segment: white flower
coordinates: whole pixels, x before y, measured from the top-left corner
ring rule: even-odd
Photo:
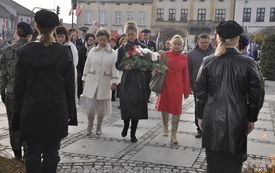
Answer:
[[[152,57],[151,55],[152,61],[157,61],[159,54],[156,52],[152,52]]]
[[[152,53],[150,49],[146,48],[145,48],[141,50],[143,52],[141,53],[147,54],[148,53]]]

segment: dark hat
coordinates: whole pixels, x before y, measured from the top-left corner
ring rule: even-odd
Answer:
[[[245,35],[241,34],[240,37],[239,42],[243,43],[244,45],[248,45],[249,43],[248,39]]]
[[[35,18],[34,16],[35,22],[36,22],[38,26],[49,28],[51,27],[58,26],[59,24],[59,19],[57,15],[53,12],[46,10],[43,9],[35,13]]]
[[[81,33],[88,33],[86,32],[90,29],[89,28],[84,26],[78,29],[81,31],[83,32]]]
[[[218,35],[222,38],[227,39],[233,38],[238,36],[243,32],[243,28],[235,21],[233,20],[229,20],[227,21],[223,21],[216,27],[216,31]]]
[[[151,31],[145,28],[146,29],[144,29],[140,32],[145,33],[151,33]]]
[[[19,29],[19,28],[23,30],[25,33],[29,34],[33,34],[34,33],[32,28],[31,25],[25,22],[19,22],[17,25],[17,29]]]

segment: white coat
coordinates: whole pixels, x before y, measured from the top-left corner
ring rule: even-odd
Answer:
[[[92,99],[94,97],[95,93],[97,93],[96,98],[98,100],[103,100],[110,99],[110,91],[111,93],[110,87],[112,83],[118,83],[118,71],[115,66],[115,64],[117,60],[116,52],[107,44],[106,48],[102,48],[98,46],[91,49],[88,54],[86,62],[84,68],[82,80],[85,81],[84,89],[82,95],[84,96]]]

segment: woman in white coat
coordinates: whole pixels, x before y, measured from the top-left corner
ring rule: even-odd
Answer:
[[[111,90],[116,90],[116,83],[118,83],[118,72],[115,66],[116,60],[116,52],[112,49],[108,43],[110,38],[110,33],[106,29],[102,28],[97,30],[96,35],[96,40],[98,43],[98,45],[90,50],[85,65],[82,78],[84,87],[83,93],[80,97],[80,101],[81,111],[85,112],[88,116],[88,120],[87,135],[91,134],[92,131],[95,114],[97,115],[97,123],[96,134],[99,135],[102,133],[101,128],[103,120],[105,115],[111,113]]]

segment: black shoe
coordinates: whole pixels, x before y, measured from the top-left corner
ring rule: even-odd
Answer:
[[[131,135],[131,142],[134,142],[132,143],[137,142],[137,139],[135,135]]]
[[[149,100],[146,102],[151,103],[151,101]]]
[[[116,101],[116,99],[114,98],[112,98],[111,101]]]
[[[126,128],[124,127],[122,132],[121,135],[122,137],[126,137],[127,135],[128,128]]]
[[[198,131],[195,135],[195,138],[201,138],[202,136],[202,132]]]
[[[118,110],[119,109],[122,107],[118,106]]]

